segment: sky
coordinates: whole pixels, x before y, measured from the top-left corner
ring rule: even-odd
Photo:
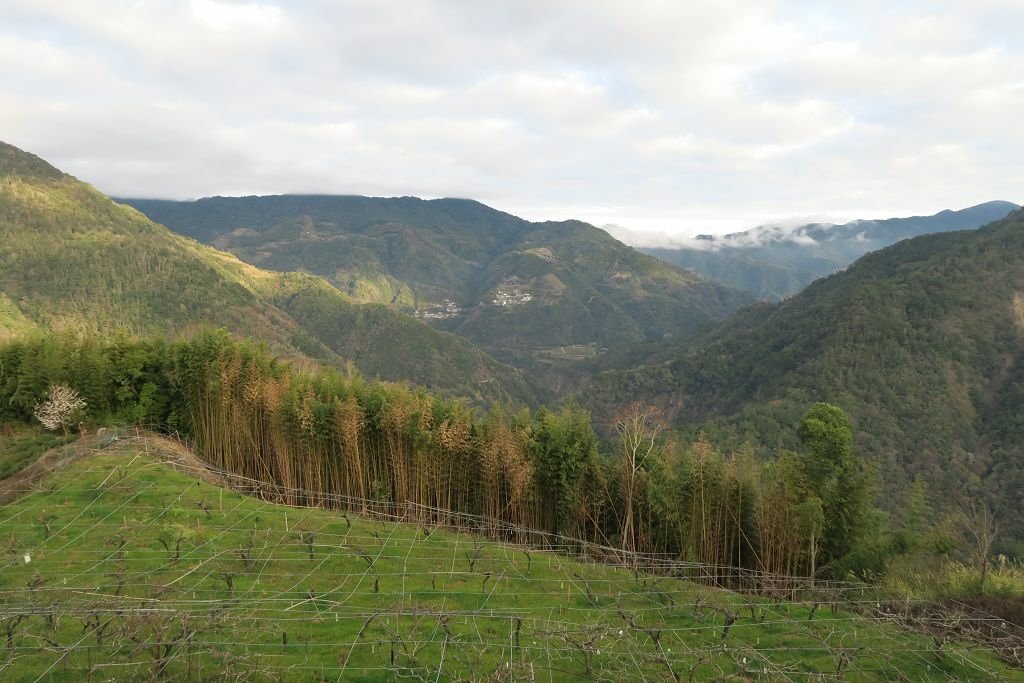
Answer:
[[[844,2],[717,0],[291,0],[279,2],[212,0],[0,0],[0,139],[25,149],[114,196],[186,199],[215,195],[306,193],[469,197],[528,219],[577,219],[678,235],[728,232],[779,220],[872,218],[928,214],[996,199],[1024,202],[1024,0],[848,0]]]

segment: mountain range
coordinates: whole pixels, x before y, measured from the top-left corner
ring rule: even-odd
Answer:
[[[933,215],[871,220],[857,220],[842,224],[810,223],[796,226],[764,225],[746,231],[717,236],[705,235],[666,246],[638,246],[639,250],[717,282],[752,293],[759,299],[773,301],[794,295],[815,280],[844,268],[864,254],[919,235],[973,229],[1004,217],[1019,206],[1008,201],[992,201],[959,210],[945,210]],[[609,225],[611,232],[629,241],[625,235]]]
[[[377,198],[354,196],[271,196],[230,198],[216,197],[187,202],[121,199],[174,231],[227,251],[256,266],[278,271],[304,271],[321,276],[354,301],[388,304],[465,338],[502,360],[544,374],[550,364],[590,356],[615,345],[686,336],[754,301],[752,296],[721,286],[631,249],[594,226],[577,221],[530,222],[473,201],[457,199]]]

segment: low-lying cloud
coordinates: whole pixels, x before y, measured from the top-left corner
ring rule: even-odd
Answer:
[[[773,244],[789,243],[809,247],[818,245],[820,241],[808,233],[811,229],[817,232],[828,231],[836,227],[836,223],[820,218],[794,218],[755,227],[747,230],[719,235],[709,234],[690,236],[653,231],[642,231],[615,224],[605,224],[600,227],[617,239],[634,247],[649,248],[684,249],[703,251],[717,251],[734,248],[750,249]]]

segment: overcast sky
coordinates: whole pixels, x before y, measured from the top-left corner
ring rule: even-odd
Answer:
[[[216,0],[0,0],[0,136],[113,195],[175,198],[297,192],[470,197],[527,218],[569,218],[684,234],[727,231],[794,216],[864,218],[930,213],[998,198],[1024,203],[1024,0],[785,2],[730,0],[615,1],[497,0],[406,1],[290,0],[277,3]]]

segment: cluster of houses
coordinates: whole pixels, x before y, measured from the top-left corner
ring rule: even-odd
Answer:
[[[503,282],[493,290],[490,303],[496,306],[511,306],[520,305],[533,300],[534,296],[517,278],[514,277]],[[449,298],[439,303],[422,305],[412,313],[415,318],[423,320],[444,320],[454,318],[464,313],[464,309]]]
[[[517,278],[513,278],[504,282],[495,289],[491,303],[497,306],[512,306],[527,303],[533,299],[533,295],[519,282]]]
[[[462,309],[454,302],[450,300],[446,300],[438,304],[433,304],[421,309],[419,307],[413,314],[415,318],[426,320],[440,320],[454,318],[462,313]]]

